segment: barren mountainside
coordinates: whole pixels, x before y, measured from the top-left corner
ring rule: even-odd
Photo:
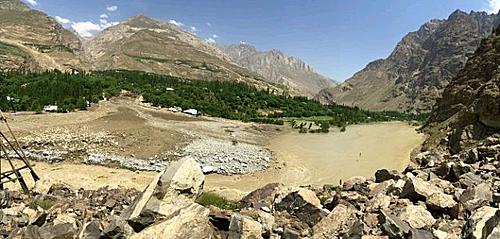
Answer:
[[[271,86],[263,81],[262,77],[232,62],[220,49],[191,33],[182,30],[172,24],[159,21],[142,15],[131,18],[124,22],[104,30],[88,41],[84,43],[84,47],[87,64],[91,69],[97,70],[120,69],[145,71],[194,79],[209,80],[228,80],[244,81],[257,86],[266,87]]]
[[[343,83],[336,87],[324,90],[318,95],[318,99],[324,102],[334,102],[358,106],[365,109],[374,110],[390,110],[408,112],[430,111],[436,100],[451,80],[462,68],[470,55],[475,51],[481,40],[489,34],[494,26],[494,22],[498,15],[481,12],[473,12],[467,13],[457,10],[445,20],[432,20],[423,25],[418,31],[409,33],[397,45],[389,57],[369,63],[365,68]]]
[[[77,69],[81,68],[78,56],[81,47],[81,43],[78,37],[73,33],[65,29],[58,23],[54,19],[39,11],[31,9],[19,0],[0,0],[0,69],[6,70],[10,69],[14,70],[23,69],[27,70],[50,69],[58,69],[62,70]]]
[[[474,145],[477,140],[483,140],[492,135],[500,131],[500,27],[490,36],[483,40],[480,46],[474,54],[469,60],[463,70],[459,72],[457,76],[445,89],[442,97],[438,100],[429,120],[425,128],[432,134],[436,134],[438,140],[443,139],[442,143],[446,143],[451,152],[455,153]]]
[[[336,85],[334,81],[315,72],[312,67],[306,64],[300,59],[286,55],[282,52],[278,50],[273,50],[265,52],[258,51],[254,46],[246,43],[234,44],[236,45],[221,46],[221,49],[226,53],[237,63],[261,75],[271,82],[284,85],[292,91],[295,91],[305,95],[313,97],[321,90]]]

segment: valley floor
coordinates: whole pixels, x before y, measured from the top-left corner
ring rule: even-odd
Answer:
[[[206,188],[217,191],[228,198],[237,199],[247,192],[271,182],[280,182],[288,185],[325,184],[334,184],[353,176],[371,176],[378,168],[403,169],[408,164],[411,151],[420,145],[424,137],[406,123],[397,122],[349,126],[346,132],[334,132],[327,134],[300,134],[283,126],[266,125],[206,117],[194,117],[151,107],[131,98],[122,97],[101,103],[87,111],[64,114],[37,114],[19,113],[8,116],[10,124],[23,144],[41,160],[54,163],[34,162],[35,169],[49,185],[58,181],[64,182],[75,188],[95,189],[104,186],[142,189],[149,183],[156,173],[171,162],[185,156],[193,157],[205,165],[204,169],[218,173],[207,176]],[[2,170],[8,169],[7,163],[2,160]],[[221,175],[234,173],[246,175]]]

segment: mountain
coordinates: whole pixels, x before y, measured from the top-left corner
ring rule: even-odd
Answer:
[[[265,52],[260,52],[252,45],[245,43],[219,47],[234,61],[240,65],[245,67],[261,75],[270,81],[277,84],[284,85],[293,92],[312,97],[316,95],[321,90],[336,85],[334,81],[315,72],[312,67],[306,64],[300,59],[288,56],[279,50],[273,50]]]
[[[95,37],[84,43],[85,56],[87,65],[94,70],[120,69],[145,71],[193,79],[210,80],[228,80],[242,81],[262,87],[274,87],[265,82],[261,76],[242,67],[233,62],[227,55],[215,46],[198,37],[192,33],[181,30],[177,26],[140,15],[131,18],[115,26],[110,27],[99,33]]]
[[[56,69],[62,70],[79,69],[81,66],[78,55],[81,48],[81,43],[78,37],[71,32],[65,29],[56,21],[52,18],[41,12],[30,8],[22,2],[18,0],[0,0],[0,69],[5,70],[16,70],[20,69],[27,70]]]
[[[450,15],[447,20],[432,20],[426,23],[417,31],[409,33],[399,42],[388,58],[374,61],[370,63],[362,70],[358,72],[352,77],[336,87],[323,90],[317,97],[322,102],[334,102],[358,106],[365,109],[382,111],[386,110],[406,112],[413,112],[430,111],[436,100],[441,94],[443,90],[464,66],[467,59],[477,48],[481,40],[490,33],[499,14],[487,14],[483,12],[473,12],[467,13],[457,10]]]
[[[437,102],[425,127],[424,127],[430,134],[435,136],[429,138],[435,141],[442,140],[442,142],[430,142],[430,144],[441,143],[445,142],[452,153],[456,153],[470,146],[476,146],[478,141],[481,141],[494,134],[500,135],[500,25],[488,38],[484,39],[474,55],[470,58],[465,66],[445,89],[441,97]]]

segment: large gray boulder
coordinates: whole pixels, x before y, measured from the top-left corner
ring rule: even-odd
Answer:
[[[229,235],[228,239],[257,239],[261,238],[263,233],[263,229],[261,223],[256,221],[251,218],[237,214],[232,214],[229,227]]]
[[[196,238],[210,238],[214,233],[208,219],[209,211],[207,208],[197,204],[193,204],[180,210],[169,218],[153,225],[130,237],[130,239],[173,239]]]
[[[201,170],[200,165],[191,158],[184,158],[174,163],[165,171],[157,175],[153,181],[148,186],[125,215],[125,218],[137,233],[138,232],[157,221],[169,217],[174,214],[179,210],[190,206],[201,192],[204,182],[204,176]]]
[[[482,183],[474,187],[469,188],[463,192],[459,199],[459,201],[463,204],[466,209],[473,210],[483,206],[489,205],[493,200],[493,193],[491,187],[488,183]]]
[[[283,198],[275,203],[275,210],[280,211],[285,211],[296,218],[312,227],[313,226],[324,218],[327,214],[322,208],[320,201],[314,192],[310,190],[301,188],[300,189],[294,190],[289,193]]]
[[[335,207],[331,213],[330,213],[318,223],[313,227],[313,239],[324,239],[331,238],[337,236],[339,232],[343,229],[349,229],[355,222],[356,218],[355,214],[356,210],[350,207],[345,205],[340,204]]]
[[[383,231],[391,238],[405,238],[409,233],[411,229],[409,225],[396,216],[395,216],[384,210],[380,210],[380,220]]]
[[[433,194],[438,193],[443,193],[441,189],[434,185],[420,178],[414,177],[406,180],[405,184],[402,191],[400,195],[401,198],[408,198],[412,200],[419,201],[424,201]]]
[[[411,227],[415,229],[430,228],[436,221],[429,211],[427,211],[427,209],[422,206],[410,205],[409,205],[402,209],[402,210],[399,214],[399,218],[404,221],[408,223]]]

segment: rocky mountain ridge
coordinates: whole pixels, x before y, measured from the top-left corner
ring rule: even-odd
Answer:
[[[500,25],[490,36],[482,41],[478,49],[470,58],[465,66],[445,89],[442,96],[437,102],[427,123],[424,129],[431,134],[439,135],[433,139],[442,141],[438,142],[431,142],[434,144],[444,144],[452,153],[456,153],[474,146],[484,140],[500,131]]]
[[[0,0],[0,69],[5,70],[30,70],[51,69],[68,70],[81,68],[81,63],[79,57],[81,46],[80,40],[71,32],[65,29],[56,21],[52,18],[41,12],[30,8],[25,4],[18,0]]]
[[[335,102],[348,105],[358,106],[365,109],[381,111],[386,110],[406,112],[426,112],[430,111],[436,100],[451,80],[463,67],[467,59],[479,45],[480,41],[490,33],[499,14],[487,14],[483,12],[473,12],[467,13],[457,10],[450,15],[447,20],[432,20],[425,24],[417,31],[408,34],[399,42],[389,57],[369,63],[366,67],[337,87],[323,90],[317,97],[324,102]]]
[[[312,97],[313,97],[322,89],[334,86],[336,82],[315,72],[311,66],[306,64],[301,60],[297,58],[289,56],[279,50],[275,49],[265,52],[258,51],[255,47],[247,43],[238,44],[220,47],[226,54],[230,56],[233,61],[261,75],[273,83],[284,85],[293,91]]]
[[[193,34],[182,30],[172,24],[159,21],[139,14],[117,25],[107,28],[88,41],[84,42],[84,49],[86,62],[89,68],[95,70],[124,69],[152,72],[193,79],[210,80],[226,80],[243,81],[257,86],[275,88],[275,87],[265,82],[262,77],[234,63],[221,51],[216,47]]]

